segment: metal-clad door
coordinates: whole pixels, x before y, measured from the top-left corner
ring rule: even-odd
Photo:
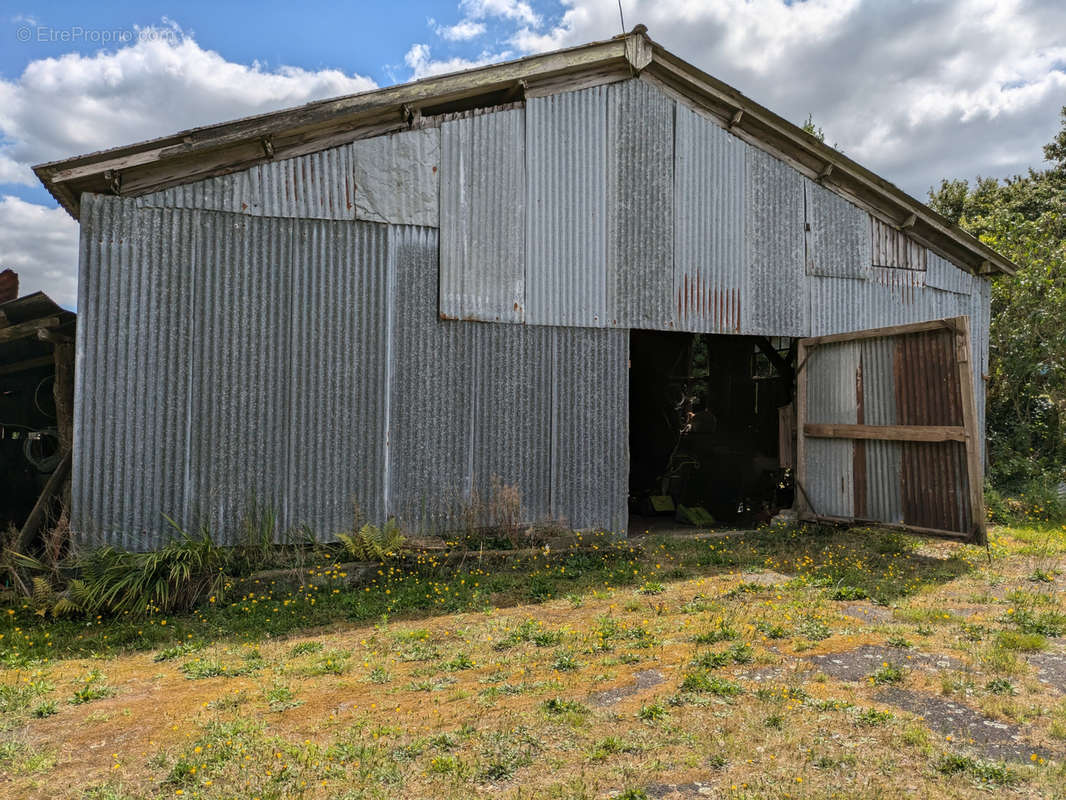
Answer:
[[[798,348],[796,485],[800,518],[857,524],[874,523],[984,543],[986,533],[982,470],[973,384],[968,317],[955,318],[802,339]]]

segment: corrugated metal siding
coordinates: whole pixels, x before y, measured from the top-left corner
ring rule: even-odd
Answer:
[[[359,219],[400,224],[438,226],[439,215],[440,130],[435,128],[403,132],[361,140],[304,156],[268,162],[228,175],[207,179],[145,195],[135,201],[138,207],[202,209],[271,217],[347,220]]]
[[[527,320],[541,324],[579,326],[604,326],[608,318],[606,288],[607,88],[598,87],[528,100],[526,111],[527,173],[529,195],[527,229]]]
[[[290,360],[290,453],[288,479],[289,521],[308,524],[326,538],[353,525],[354,504],[369,521],[385,517],[385,365],[388,301],[386,227],[370,223],[344,223],[312,220],[296,222],[292,308],[273,315],[275,322],[292,314],[292,344]]]
[[[747,308],[746,282],[750,223],[745,204],[748,162],[745,144],[710,121],[684,106],[679,106],[676,115],[675,191],[674,195],[675,237],[674,315],[667,314],[656,328],[669,329],[661,323],[676,320],[678,328],[688,331],[734,333],[740,329],[742,315]]]
[[[815,275],[864,279],[869,277],[871,266],[871,243],[869,214],[838,195],[808,180],[804,181],[808,229],[806,233],[806,262],[808,274]]]
[[[900,442],[871,440],[855,443],[857,447],[861,444],[865,454],[866,472],[866,518],[896,523],[903,522],[901,486],[901,462],[902,446]],[[895,343],[891,338],[874,338],[860,341],[863,382],[863,423],[873,425],[897,425],[894,367]]]
[[[872,265],[877,266],[925,271],[927,253],[926,249],[908,237],[905,233],[878,219],[870,216],[872,251]]]
[[[490,495],[494,476],[505,485],[519,487],[526,520],[545,520],[550,518],[552,402],[552,347],[561,329],[537,326],[475,325],[474,329],[474,404],[473,485],[482,498]],[[602,497],[594,506],[598,515],[605,505]],[[604,524],[608,517],[597,516],[598,524]],[[599,432],[590,437],[598,441]]]
[[[278,509],[280,531],[304,523],[325,539],[351,526],[353,500],[366,519],[381,521],[388,512],[438,531],[469,520],[473,490],[487,498],[494,476],[520,489],[527,522],[563,516],[577,525],[625,531],[627,482],[628,332],[445,322],[436,315],[437,230],[356,222],[268,219],[215,211],[137,208],[133,200],[85,196],[75,435],[74,522],[86,543],[112,542],[136,549],[155,547],[174,534],[162,517],[167,513],[188,529],[207,525],[220,542],[234,543],[241,518],[253,501]]]
[[[980,280],[968,272],[958,267],[951,262],[930,251],[927,256],[927,271],[925,275],[925,284],[931,287],[960,294],[971,294],[975,283]]]
[[[603,527],[610,531],[624,531],[627,520],[627,497],[629,466],[628,428],[628,353],[629,334],[627,330],[556,329],[553,345],[552,399],[554,421],[552,431],[551,511],[554,519],[564,520],[576,528]]]
[[[129,547],[138,546],[144,531],[161,528],[163,509],[180,510],[184,501],[180,479],[186,432],[187,356],[191,340],[188,308],[192,306],[191,253],[194,233],[186,216],[164,222],[157,214],[148,220],[137,214],[130,201],[107,200],[88,194],[82,200],[80,258],[84,273],[79,283],[79,336],[77,340],[74,447],[75,455],[72,483],[73,524],[84,544],[91,546],[107,541]]]
[[[747,151],[747,185],[746,189],[748,253],[747,298],[746,313],[742,321],[741,332],[785,336],[809,336],[809,287],[805,273],[804,242],[805,209],[803,177],[798,172],[769,154],[749,146]]]
[[[854,424],[857,419],[856,376],[860,362],[860,348],[857,341],[820,346],[807,361],[807,400],[808,422]],[[806,445],[808,484],[805,488],[810,504],[819,516],[854,517],[854,441],[846,439],[808,438]]]
[[[474,325],[440,320],[435,310],[438,232],[428,228],[396,227],[390,229],[390,269],[393,274],[395,301],[391,324],[388,449],[389,481],[388,513],[425,530],[447,528],[454,510],[470,493],[473,427]]]
[[[193,259],[195,266],[188,443],[185,484],[187,493],[184,518],[191,524],[209,526],[226,543],[234,543],[232,532],[251,501],[266,502],[279,508],[282,520],[287,520],[285,488],[289,450],[289,382],[284,378],[290,366],[291,330],[288,324],[276,324],[279,308],[287,317],[291,310],[293,222],[219,214],[200,214]],[[132,351],[141,350],[131,341]]]
[[[609,86],[607,98],[608,164],[607,173],[607,274],[608,325],[617,327],[652,328],[670,319],[672,305],[674,257],[674,101],[645,81],[632,80]]]
[[[526,222],[525,111],[521,109],[470,117],[442,124],[440,313],[449,318],[513,322],[523,322],[525,301],[525,226]]]

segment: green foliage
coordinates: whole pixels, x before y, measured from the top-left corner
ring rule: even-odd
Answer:
[[[82,579],[71,584],[70,593],[77,605],[89,613],[129,614],[139,616],[152,612],[187,611],[209,596],[221,596],[225,583],[224,572],[227,565],[227,553],[214,543],[206,529],[195,537],[186,533],[171,522],[180,534],[158,550],[142,553],[136,553],[113,547],[105,547],[89,553],[81,563]]]
[[[369,523],[362,526],[356,534],[340,533],[336,536],[350,555],[357,560],[370,561],[387,561],[400,556],[407,538],[395,518],[391,517],[380,527]]]
[[[966,180],[946,180],[930,194],[930,205],[935,209],[1020,266],[1018,274],[993,282],[987,417],[991,485],[1001,492],[1017,496],[1062,480],[1066,453],[1066,254],[1066,108],[1061,130],[1044,151],[1052,167],[1002,181],[980,178],[972,185]],[[1063,509],[1058,504],[1044,507],[1062,517]],[[989,505],[994,513],[1003,510],[995,501]]]

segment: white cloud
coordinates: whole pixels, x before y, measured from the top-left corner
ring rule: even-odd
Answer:
[[[445,40],[454,42],[467,41],[476,38],[481,35],[486,31],[486,27],[484,23],[467,19],[465,19],[454,25],[450,26],[440,26],[436,28],[436,32]]]
[[[436,75],[464,70],[504,60],[510,56],[510,52],[492,53],[484,52],[478,57],[474,59],[455,57],[449,59],[435,60],[431,58],[431,48],[425,43],[415,43],[405,55],[404,60],[412,72],[411,79],[415,80]]]
[[[480,19],[492,17],[510,20],[528,25],[537,26],[541,25],[541,19],[529,3],[522,0],[462,0],[460,4],[461,9],[472,19]]]
[[[142,35],[130,46],[88,55],[76,53],[31,62],[17,80],[0,80],[0,157],[24,164],[47,161],[169,134],[181,129],[233,119],[321,99],[376,88],[372,79],[335,70],[309,71],[301,68],[284,66],[271,70],[257,63],[249,65],[230,62],[214,51],[205,50],[175,27],[167,27],[158,36]]]
[[[76,303],[76,265],[78,246],[78,225],[62,208],[48,208],[9,195],[0,198],[0,269],[12,268],[20,275],[20,293],[26,294],[40,289],[61,305],[72,309]]]

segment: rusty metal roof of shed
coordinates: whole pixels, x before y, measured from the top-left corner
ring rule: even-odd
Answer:
[[[795,169],[864,208],[879,219],[976,274],[1015,273],[1017,266],[904,191],[732,88],[662,48],[648,37],[645,27],[639,24],[632,32],[608,40],[323,101],[225,123],[191,129],[170,136],[36,166],[34,172],[63,207],[77,219],[83,191],[134,196],[252,167],[257,163],[318,152],[347,142],[425,125],[428,118],[644,76],[710,116],[735,135],[789,163]]]

